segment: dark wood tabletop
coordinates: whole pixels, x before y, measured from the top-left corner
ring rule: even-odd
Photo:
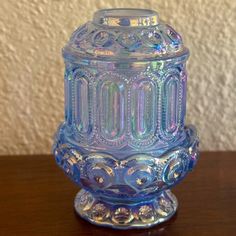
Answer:
[[[177,186],[173,190],[179,201],[179,208],[176,215],[169,221],[149,229],[139,230],[128,230],[124,231],[116,230],[94,226],[79,218],[73,209],[73,202],[75,195],[79,188],[71,182],[57,166],[52,156],[41,155],[29,156],[0,156],[0,236],[15,235],[38,235],[42,236],[46,235],[81,236],[90,235],[103,236],[107,235],[112,236],[121,235],[149,236],[160,235],[164,236],[169,235],[182,236],[187,235],[196,236],[207,235],[221,236],[228,235],[236,235],[236,152],[203,152],[197,165],[194,171],[191,173]]]

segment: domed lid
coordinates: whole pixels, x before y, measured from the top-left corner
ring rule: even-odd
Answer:
[[[145,9],[131,9],[119,8],[117,9],[106,9],[95,12],[93,20],[79,27],[72,35],[69,41],[62,51],[65,58],[73,56],[72,57],[87,59],[114,60],[151,60],[164,59],[183,55],[188,53],[188,50],[184,46],[180,35],[170,26],[160,21],[157,12]]]

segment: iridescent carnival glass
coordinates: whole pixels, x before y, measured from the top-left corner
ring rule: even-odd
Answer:
[[[180,35],[170,26],[160,21],[158,15],[155,11],[143,9],[105,9],[96,12],[92,20],[78,28],[72,35],[69,41],[63,49],[63,55],[65,63],[65,121],[60,125],[56,134],[53,150],[57,163],[72,180],[82,188],[75,197],[74,205],[76,212],[83,218],[94,224],[122,229],[133,228],[146,228],[167,220],[174,215],[178,206],[177,200],[170,189],[185,177],[188,172],[193,169],[198,158],[198,139],[195,128],[191,126],[185,126],[186,102],[186,85],[187,81],[186,62],[189,55],[188,49],[184,46]]]

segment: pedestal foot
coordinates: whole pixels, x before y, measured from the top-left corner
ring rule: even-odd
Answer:
[[[97,225],[110,227],[119,229],[140,228],[148,228],[168,220],[174,215],[177,209],[178,205],[177,199],[170,190],[163,191],[156,197],[147,201],[136,203],[121,203],[106,201],[106,200],[94,197],[91,193],[83,189],[78,192],[75,199],[74,206],[76,211],[81,217],[90,222]]]

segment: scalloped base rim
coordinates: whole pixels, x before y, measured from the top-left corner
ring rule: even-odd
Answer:
[[[107,202],[106,200],[96,197],[86,190],[82,189],[77,194],[75,198],[74,205],[75,209],[79,216],[93,224],[101,226],[114,228],[117,229],[145,228],[148,228],[166,221],[168,220],[176,213],[178,205],[178,201],[174,195],[170,190],[166,190],[162,192],[154,198],[148,201],[140,202],[135,204],[129,203]]]

